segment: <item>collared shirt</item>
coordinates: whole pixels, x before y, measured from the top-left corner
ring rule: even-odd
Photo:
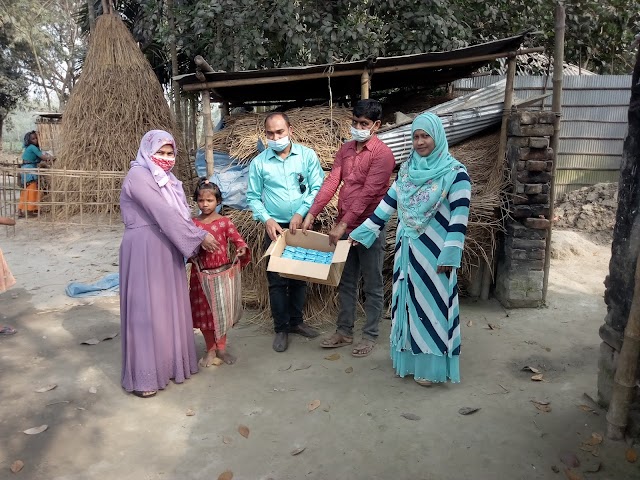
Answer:
[[[361,152],[357,152],[355,140],[344,144],[337,153],[331,172],[325,181],[309,212],[316,218],[333,196],[343,181],[338,200],[338,215],[336,219],[336,223],[343,221],[347,224],[347,233],[349,233],[367,219],[374,211],[389,188],[389,181],[395,165],[395,160],[391,149],[376,136],[372,136],[363,146]]]
[[[269,147],[257,156],[250,164],[247,197],[247,202],[253,213],[254,218],[264,223],[272,218],[279,223],[289,223],[294,215],[298,213],[304,218],[308,212],[311,205],[324,180],[324,175],[317,155],[312,149],[292,142],[289,155],[283,159]],[[305,191],[301,193],[301,185],[305,186]]]

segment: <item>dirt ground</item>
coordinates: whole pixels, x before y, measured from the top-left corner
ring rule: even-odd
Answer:
[[[582,248],[563,251],[553,259],[548,308],[506,311],[496,302],[463,302],[462,384],[422,388],[409,379],[395,378],[389,359],[389,319],[383,322],[380,343],[369,358],[353,359],[345,349],[329,351],[319,349],[319,339],[309,341],[295,336],[287,353],[277,354],[271,350],[271,336],[245,320],[230,335],[230,348],[240,356],[237,365],[205,369],[181,385],[172,385],[153,399],[141,399],[124,393],[120,386],[120,337],[93,345],[81,345],[82,340],[106,337],[119,331],[118,296],[79,301],[64,296],[64,287],[73,280],[91,281],[116,270],[120,230],[50,230],[30,221],[13,230],[0,229],[0,244],[19,285],[0,296],[0,322],[16,326],[18,335],[0,339],[2,386],[0,393],[0,478],[61,480],[100,479],[217,479],[224,471],[232,471],[234,479],[256,480],[313,479],[365,479],[460,480],[593,478],[606,480],[640,478],[640,462],[632,464],[624,460],[628,444],[604,440],[593,454],[580,448],[595,432],[604,435],[605,414],[583,394],[595,398],[599,339],[597,331],[604,318],[603,281],[608,268],[609,248],[584,241]],[[573,477],[565,477],[560,456],[573,453],[581,462]],[[544,381],[534,382],[524,365],[540,369]],[[23,430],[48,424],[46,432],[27,436]],[[9,468],[16,459],[25,463],[21,472],[12,475]],[[463,406],[481,409],[465,417],[458,412]],[[58,387],[42,394],[34,391],[52,383]],[[249,428],[248,439],[237,433],[240,424]],[[317,399],[321,406],[310,412],[308,405]],[[197,334],[198,348],[204,349],[203,337]],[[340,353],[338,360],[325,359],[331,353]],[[536,406],[531,400],[550,403]]]

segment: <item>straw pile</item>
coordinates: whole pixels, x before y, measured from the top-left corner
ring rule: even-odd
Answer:
[[[472,198],[470,216],[462,267],[459,273],[462,293],[470,280],[469,276],[473,266],[478,264],[481,258],[492,260],[495,249],[497,233],[501,230],[503,213],[501,197],[505,181],[504,166],[496,161],[499,141],[498,132],[476,137],[451,149],[451,153],[459,160],[466,165],[472,181]],[[263,254],[262,244],[264,236],[264,226],[253,220],[250,212],[231,210],[225,213],[229,215],[251,248],[254,261],[243,272],[243,296],[247,307],[256,309],[260,312],[252,321],[265,326],[271,326],[271,319],[269,310],[268,289],[265,271],[267,259],[259,262]],[[309,284],[304,320],[316,325],[326,322],[335,322],[338,310],[337,288],[315,284]],[[386,236],[387,241],[384,265],[385,291],[385,300],[389,305],[391,298],[391,283],[397,218],[395,214],[388,224]],[[337,196],[332,201],[318,219],[317,230],[327,233],[337,213]]]
[[[290,120],[293,130],[292,137],[293,141],[311,148],[318,154],[323,169],[327,170],[331,168],[336,153],[345,139],[350,139],[351,111],[346,108],[325,106],[293,109],[286,112]],[[259,140],[266,146],[266,138],[264,134],[264,122],[265,114],[242,114],[229,116],[226,127],[213,135],[213,150],[227,153],[233,158],[237,159],[242,163],[247,163],[258,154],[257,145]]]
[[[61,146],[56,167],[61,169],[89,171],[127,171],[130,163],[136,156],[141,137],[150,129],[162,129],[173,133],[177,143],[181,141],[161,86],[149,64],[121,19],[115,15],[103,15],[98,18],[95,31],[91,36],[89,49],[78,84],[74,88],[63,116],[61,136]],[[52,200],[72,204],[98,202],[111,202],[118,205],[118,198],[109,199],[101,198],[99,185],[78,185],[70,180],[52,189],[59,197]],[[188,158],[184,148],[179,148],[180,155],[174,172],[185,180],[189,169]],[[74,208],[68,210],[73,214]],[[112,192],[107,195],[118,195]]]

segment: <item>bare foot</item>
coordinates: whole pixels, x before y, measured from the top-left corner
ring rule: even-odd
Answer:
[[[218,350],[217,353],[218,358],[219,358],[225,363],[229,365],[231,365],[235,363],[237,359],[238,358],[224,350]]]
[[[211,349],[213,350],[208,351],[206,355],[199,361],[199,365],[204,368],[214,365],[214,360],[217,358],[215,349]]]

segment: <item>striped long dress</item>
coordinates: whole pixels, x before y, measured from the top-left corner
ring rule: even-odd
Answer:
[[[415,239],[405,235],[405,228],[400,220],[397,228],[393,274],[392,305],[391,356],[396,373],[400,376],[413,375],[417,379],[435,382],[460,382],[459,356],[461,343],[458,294],[456,269],[460,266],[469,212],[471,187],[468,174],[461,168],[453,184],[424,233]],[[370,218],[351,234],[352,238],[365,246],[371,244],[398,206],[395,182]],[[455,267],[450,274],[437,274],[438,265]]]

